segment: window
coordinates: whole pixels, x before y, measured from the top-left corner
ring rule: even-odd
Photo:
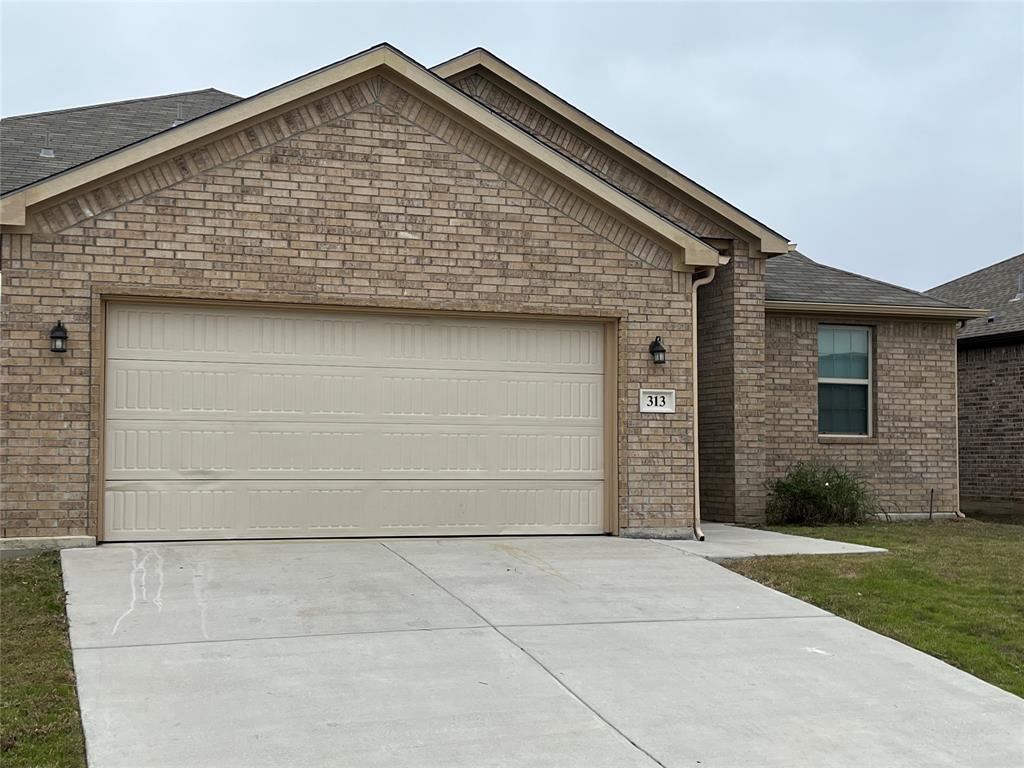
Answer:
[[[863,327],[821,325],[818,331],[818,408],[819,435],[870,435],[871,421],[871,378],[870,329]]]

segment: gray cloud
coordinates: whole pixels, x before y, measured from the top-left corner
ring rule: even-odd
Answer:
[[[481,44],[650,152],[795,240],[811,258],[921,290],[1024,250],[1024,5],[1017,3],[565,3],[503,4],[7,3],[0,6],[2,61],[0,110],[9,115],[213,86],[247,96],[387,39],[428,66]]]

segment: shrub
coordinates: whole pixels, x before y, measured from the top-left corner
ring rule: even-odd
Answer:
[[[862,479],[853,474],[830,465],[824,465],[813,462],[799,462],[790,469],[785,477],[766,483],[769,493],[766,510],[767,521],[771,524],[803,524],[807,525],[852,524],[861,522],[876,511],[876,504],[870,491]]]

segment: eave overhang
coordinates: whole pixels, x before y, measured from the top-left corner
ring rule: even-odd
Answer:
[[[754,239],[761,252],[767,254],[787,253],[790,247],[789,240],[692,180],[681,174],[587,115],[484,49],[477,48],[436,66],[430,71],[447,80],[478,70],[483,70],[521,92],[619,154],[623,155],[671,187],[699,204],[713,215],[719,217]]]
[[[7,194],[0,198],[0,224],[6,230],[25,226],[31,210],[98,184],[103,180],[156,161],[283,108],[297,101],[337,87],[348,81],[377,74],[397,76],[501,146],[551,174],[585,198],[612,213],[670,249],[676,256],[674,268],[683,271],[719,264],[719,250],[642,205],[613,186],[548,147],[508,121],[495,114],[390,45],[381,45],[103,156]]]
[[[845,304],[818,302],[775,301],[769,300],[764,302],[766,312],[813,314],[874,316],[931,319],[965,320],[985,316],[988,310],[957,307],[916,307],[893,305],[861,304]]]

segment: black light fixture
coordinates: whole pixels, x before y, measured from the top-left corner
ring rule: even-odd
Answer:
[[[666,349],[662,343],[661,337],[657,336],[649,345],[649,351],[655,364],[666,364]]]
[[[50,331],[51,352],[62,353],[67,352],[68,346],[68,333],[66,328],[60,320]]]

